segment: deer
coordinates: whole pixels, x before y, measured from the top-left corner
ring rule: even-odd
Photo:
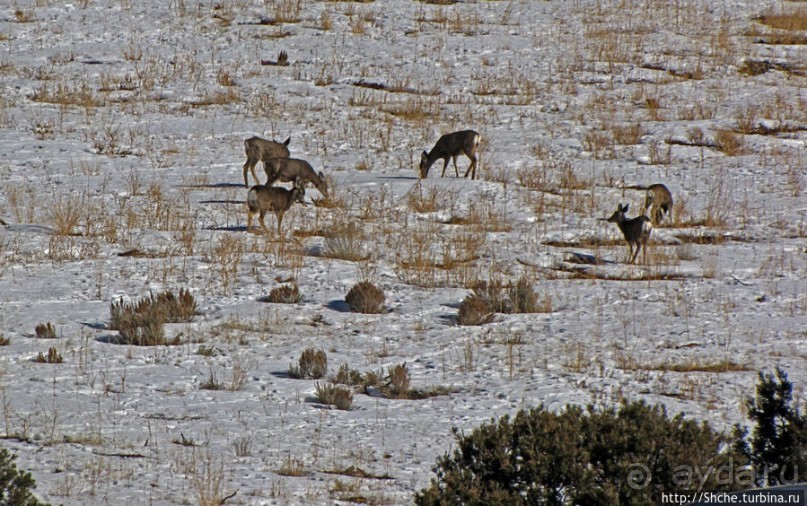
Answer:
[[[290,137],[283,143],[254,136],[245,140],[244,143],[247,160],[243,167],[243,172],[245,187],[249,187],[248,177],[247,172],[250,171],[257,185],[259,182],[255,172],[255,167],[258,162],[263,162],[265,168],[265,159],[273,157],[284,157],[288,158],[290,154],[288,147],[290,141]]]
[[[623,206],[620,202],[617,209],[612,216],[607,219],[603,218],[606,222],[616,223],[622,232],[629,246],[629,263],[634,263],[640,250],[643,250],[642,261],[646,264],[646,245],[652,231],[652,223],[650,219],[643,214],[631,219],[625,217],[629,207],[628,203]],[[637,247],[634,253],[634,245]]]
[[[265,224],[264,220],[266,213],[270,211],[275,213],[277,219],[278,235],[282,236],[281,229],[284,213],[296,202],[302,203],[305,195],[304,188],[295,186],[290,190],[280,187],[267,186],[258,184],[251,187],[247,195],[247,233],[252,229],[252,221],[254,213],[259,213],[259,221],[264,230],[268,230]]]
[[[294,186],[304,187],[308,183],[312,183],[319,191],[323,196],[328,197],[328,193],[327,182],[322,172],[317,173],[307,161],[301,159],[278,157],[264,159],[264,168],[267,175],[267,179],[266,186],[272,186],[276,181],[285,182],[294,182]]]
[[[477,159],[476,154],[481,138],[480,134],[473,130],[464,130],[442,135],[438,140],[430,152],[423,151],[421,158],[419,169],[421,178],[426,178],[431,167],[438,159],[444,159],[444,166],[441,177],[444,177],[450,159],[452,158],[456,177],[460,177],[457,166],[457,157],[462,153],[471,160],[471,164],[463,177],[467,177],[470,172],[471,180],[475,179],[475,172],[477,164]]]
[[[652,222],[653,226],[658,226],[664,216],[668,216],[672,220],[673,197],[669,189],[663,184],[651,184],[647,189],[646,197],[644,207],[642,214],[647,214],[648,208],[650,212],[649,216]]]

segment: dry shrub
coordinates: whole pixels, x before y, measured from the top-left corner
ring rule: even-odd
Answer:
[[[30,95],[31,101],[56,104],[65,106],[72,105],[83,107],[90,109],[94,107],[104,105],[102,98],[95,95],[89,83],[85,81],[73,87],[63,82],[53,83],[43,83]]]
[[[56,234],[61,235],[73,235],[81,220],[86,204],[85,199],[80,196],[72,196],[61,197],[54,200],[48,210],[50,220],[54,223]]]
[[[161,307],[149,305],[141,312],[137,312],[135,304],[126,304],[122,302],[111,305],[111,318],[110,329],[119,331],[120,337],[119,344],[128,344],[140,346],[154,346],[168,344],[166,340],[163,326],[167,317]]]
[[[219,69],[216,77],[217,81],[221,86],[230,87],[238,85],[235,79],[229,71],[225,69]]]
[[[525,278],[521,278],[514,285],[511,281],[507,287],[509,301],[513,313],[528,313],[551,312],[551,301],[548,296],[541,300],[539,300],[537,295],[530,284]]]
[[[289,476],[296,477],[305,476],[306,473],[304,463],[301,459],[289,455],[278,470],[275,473],[281,476]]]
[[[742,154],[744,145],[744,138],[731,130],[721,129],[715,133],[715,143],[718,150],[719,150],[728,156],[737,156]]]
[[[363,375],[358,370],[352,369],[346,364],[342,364],[335,375],[330,379],[331,383],[353,386],[365,385],[365,381]]]
[[[613,147],[613,140],[609,134],[599,128],[595,128],[585,133],[583,141],[583,146],[585,150],[591,152],[595,159],[612,159],[616,156]]]
[[[122,340],[121,344],[131,344],[143,346],[149,346],[169,344],[165,338],[163,327],[164,323],[191,322],[196,312],[196,303],[194,298],[188,290],[180,289],[178,297],[169,290],[157,295],[151,294],[136,303],[126,303],[122,301],[111,304],[110,308],[111,318],[109,327],[113,330],[118,330]],[[178,344],[176,339],[170,344]]]
[[[292,378],[301,379],[319,379],[324,377],[327,371],[327,355],[322,349],[306,348],[299,357],[297,366],[290,366],[289,370],[289,374]]]
[[[395,102],[381,108],[384,112],[402,120],[411,122],[419,125],[430,119],[438,117],[440,113],[440,103],[435,97],[413,96],[408,96],[401,102]]]
[[[237,90],[236,90],[231,87],[228,87],[222,90],[207,90],[199,97],[192,101],[188,102],[189,105],[195,107],[205,107],[219,105],[225,105],[236,104],[241,101],[241,97]]]
[[[655,140],[648,143],[648,149],[649,163],[652,165],[669,165],[671,161],[672,155],[671,145],[667,144],[666,149],[663,147],[661,142]]]
[[[388,368],[388,383],[389,395],[394,398],[404,398],[408,396],[410,391],[410,375],[406,363],[397,365]]]
[[[547,171],[540,167],[525,167],[518,170],[517,177],[520,184],[526,188],[544,192],[551,191],[552,187],[551,181],[547,173]]]
[[[57,337],[56,327],[49,322],[45,324],[39,323],[35,328],[35,334],[37,338],[50,339],[58,338]]]
[[[484,300],[492,311],[506,314],[517,313],[528,313],[547,312],[551,311],[551,302],[548,297],[541,302],[528,280],[521,277],[515,284],[511,280],[506,284],[498,280],[480,281],[475,285],[473,295]]]
[[[14,13],[15,21],[19,23],[29,23],[35,21],[35,15],[33,9],[29,10],[24,10],[20,8],[15,8]]]
[[[419,180],[407,194],[407,205],[410,210],[419,213],[425,213],[434,212],[445,207],[447,202],[456,200],[456,195],[452,195],[446,190],[441,189],[437,187],[431,187],[424,193],[423,186]]]
[[[324,9],[320,14],[319,23],[320,30],[327,31],[331,30],[333,26],[333,22],[332,20],[330,11]]]
[[[50,347],[46,355],[41,352],[38,353],[37,357],[35,357],[34,361],[39,363],[43,363],[54,364],[63,362],[63,358],[56,348]]]
[[[301,20],[302,0],[280,0],[275,2],[274,3],[274,23],[297,23]]]
[[[167,318],[166,323],[176,323],[191,322],[196,312],[196,302],[194,296],[185,288],[179,290],[179,295],[175,296],[170,290],[164,292],[156,296],[150,295],[150,304],[162,306],[165,310]]]
[[[557,164],[557,168],[560,173],[560,187],[567,190],[579,190],[586,189],[591,187],[591,182],[575,174],[574,169],[571,162],[567,161],[564,161]]]
[[[354,223],[347,223],[336,227],[329,233],[325,239],[323,254],[325,257],[343,260],[354,261],[366,260],[368,256],[364,249],[364,233],[362,227]]]
[[[758,130],[757,125],[758,123],[759,107],[754,105],[747,106],[737,112],[737,130],[742,134],[755,134]]]
[[[199,388],[205,390],[222,390],[224,387],[222,383],[218,380],[212,368],[209,372],[208,379],[204,382],[200,384]]]
[[[621,145],[635,145],[640,143],[640,140],[644,132],[642,126],[638,122],[626,125],[614,125],[612,128],[612,133],[615,143]]]
[[[378,314],[384,312],[384,306],[385,296],[382,290],[368,281],[361,281],[352,287],[346,295],[345,300],[349,306],[352,312],[371,314]]]
[[[738,67],[738,74],[749,76],[755,76],[763,74],[771,70],[771,64],[769,61],[752,59],[745,59]]]
[[[294,304],[299,303],[302,299],[302,297],[298,285],[295,283],[288,283],[276,287],[271,290],[269,294],[264,300],[267,302],[275,303]]]
[[[467,326],[477,326],[489,323],[493,320],[495,313],[485,299],[477,295],[472,294],[466,297],[460,305],[457,318],[458,325]]]
[[[807,8],[798,8],[790,12],[774,13],[766,13],[756,19],[761,23],[772,28],[790,31],[807,31]]]
[[[315,385],[315,395],[318,401],[322,403],[334,406],[336,409],[350,411],[353,407],[353,392],[348,388],[330,383],[321,383],[317,382]]]

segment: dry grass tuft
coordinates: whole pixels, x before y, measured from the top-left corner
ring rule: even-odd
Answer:
[[[80,83],[74,86],[63,82],[59,82],[54,84],[44,83],[34,90],[30,97],[32,101],[56,104],[66,106],[77,106],[89,109],[104,105],[104,100],[96,95],[89,83],[85,82]]]
[[[288,456],[281,466],[276,472],[277,474],[282,476],[297,477],[305,476],[306,474],[304,464],[302,460],[294,457]]]
[[[70,195],[56,198],[48,209],[49,217],[53,224],[57,235],[65,236],[74,235],[80,223],[86,208],[86,201],[82,196]]]
[[[326,257],[331,258],[349,261],[357,261],[366,260],[369,256],[365,251],[364,244],[365,240],[364,229],[354,222],[348,222],[335,226],[326,236],[322,255]]]
[[[388,367],[388,383],[389,395],[394,398],[404,398],[408,396],[410,392],[410,376],[408,368],[405,363],[399,365]]]
[[[353,393],[349,388],[331,383],[323,383],[317,382],[315,385],[315,396],[320,403],[334,406],[336,409],[348,411],[353,408]]]
[[[419,213],[427,213],[436,211],[444,208],[448,203],[456,200],[456,195],[444,189],[435,186],[429,187],[425,192],[421,181],[418,181],[407,194],[407,205],[410,210]]]
[[[730,130],[724,129],[720,129],[715,134],[715,143],[718,150],[729,156],[738,156],[744,153],[744,138],[740,135]]]
[[[178,337],[169,343],[165,338],[163,324],[168,323],[190,322],[196,313],[196,302],[189,290],[181,289],[177,297],[169,290],[157,295],[152,294],[135,303],[128,304],[122,301],[111,304],[110,309],[111,318],[109,328],[113,330],[118,330],[120,334],[120,344],[131,344],[141,346],[152,346],[170,344],[178,344]]]
[[[322,349],[306,348],[299,357],[297,366],[289,366],[289,373],[290,377],[298,379],[320,379],[324,377],[327,371],[327,355]]]
[[[478,295],[472,294],[463,299],[460,305],[457,317],[457,324],[464,326],[476,326],[486,324],[492,322],[495,315],[495,312],[486,299]]]
[[[35,330],[35,337],[42,339],[54,339],[58,337],[56,331],[56,327],[49,322],[45,324],[40,324],[36,325]]]
[[[754,370],[754,368],[746,364],[740,364],[728,359],[713,361],[706,361],[702,362],[694,359],[687,362],[676,364],[666,364],[666,363],[651,365],[641,365],[633,364],[632,368],[638,369],[686,373],[698,372],[715,373],[740,372]]]
[[[385,296],[383,291],[369,281],[361,281],[352,287],[346,295],[345,300],[353,312],[369,314],[379,314],[384,312],[384,306]]]
[[[474,288],[473,295],[484,300],[489,308],[495,312],[508,314],[515,313],[539,313],[551,312],[551,299],[548,295],[541,301],[526,278],[521,278],[515,284],[511,281],[505,284],[498,280],[479,281]]]
[[[296,282],[281,285],[273,288],[268,295],[260,300],[273,303],[294,304],[298,303],[302,300],[302,296]]]
[[[35,362],[40,363],[57,364],[63,362],[63,358],[56,348],[50,347],[46,355],[39,351],[38,355],[34,359]]]
[[[798,8],[786,13],[769,13],[765,14],[755,19],[760,23],[775,29],[791,31],[807,31],[807,8]]]

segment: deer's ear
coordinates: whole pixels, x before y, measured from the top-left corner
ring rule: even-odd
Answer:
[[[426,160],[428,157],[428,155],[426,151],[424,149],[421,156],[422,160]]]
[[[629,205],[630,204],[625,204],[623,208],[622,209],[623,212],[627,213]]]
[[[290,138],[289,136],[283,144],[284,146],[288,146],[290,142]]]

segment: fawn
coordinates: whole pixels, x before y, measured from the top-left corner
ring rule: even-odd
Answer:
[[[464,130],[443,135],[438,140],[430,152],[423,151],[419,168],[421,178],[426,178],[431,167],[436,160],[440,159],[444,159],[444,166],[441,177],[444,177],[449,160],[452,159],[455,170],[455,175],[459,177],[456,159],[460,154],[464,154],[471,160],[471,164],[463,176],[466,177],[471,173],[471,180],[475,179],[475,172],[477,164],[477,159],[476,154],[481,138],[480,134],[472,130]]]
[[[328,197],[328,192],[327,183],[322,172],[316,173],[312,166],[308,162],[304,160],[293,158],[280,158],[277,157],[265,159],[264,164],[265,171],[268,177],[266,185],[270,186],[277,181],[284,182],[294,182],[294,186],[304,187],[309,182],[313,184],[320,192],[323,196]]]
[[[623,205],[620,203],[613,215],[605,220],[609,222],[616,223],[622,232],[629,246],[629,263],[634,263],[638,255],[639,250],[643,250],[643,263],[646,263],[646,245],[652,231],[652,222],[647,216],[641,215],[631,219],[626,218],[625,214],[627,213],[629,205]],[[636,249],[634,253],[634,245],[636,245]]]
[[[257,184],[259,182],[255,172],[255,167],[258,162],[263,162],[265,167],[267,158],[276,157],[284,157],[288,158],[290,154],[288,147],[290,140],[290,136],[283,144],[273,140],[268,140],[255,136],[244,141],[247,160],[243,167],[243,172],[245,187],[249,186],[247,171],[251,171],[253,178]]]
[[[658,226],[664,216],[668,216],[672,222],[673,197],[669,189],[663,184],[652,184],[647,189],[646,197],[644,207],[642,214],[646,214],[649,208],[650,211],[649,216],[654,226]]]
[[[249,191],[247,197],[248,218],[247,227],[248,233],[252,228],[252,221],[254,213],[259,213],[259,221],[262,227],[268,231],[264,221],[265,214],[270,211],[275,213],[277,220],[278,234],[281,235],[281,226],[284,213],[292,206],[294,202],[302,202],[305,194],[304,188],[296,186],[290,190],[280,187],[276,187],[260,185],[254,185]]]

